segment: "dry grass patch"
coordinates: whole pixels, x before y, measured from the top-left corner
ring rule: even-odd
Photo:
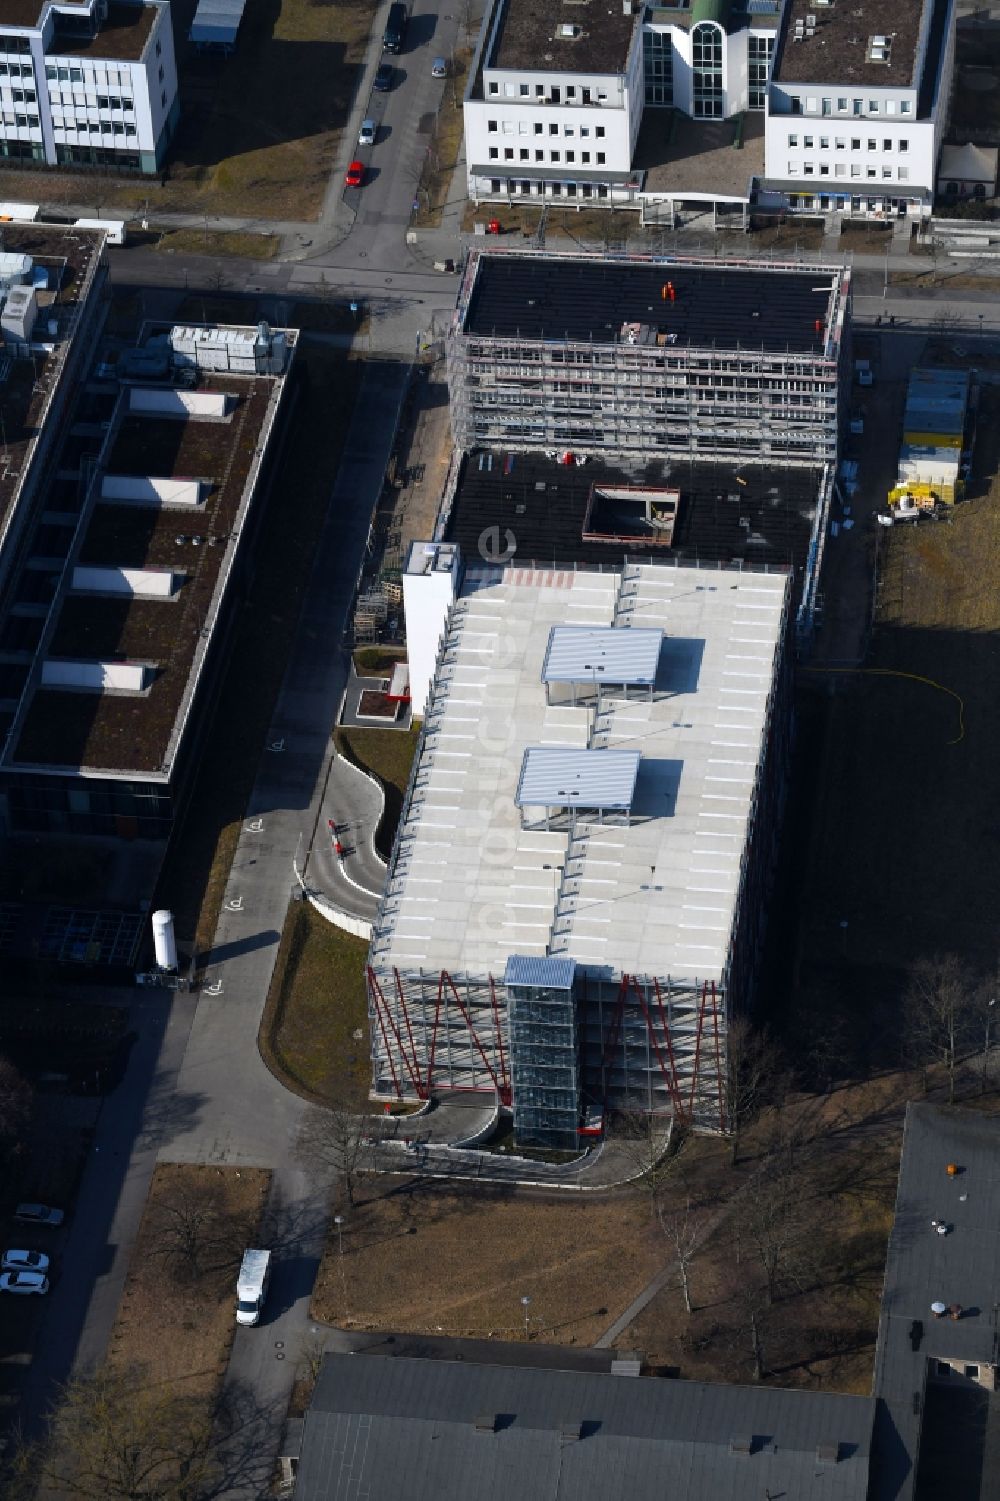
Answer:
[[[108,1364],[122,1371],[155,1363],[156,1382],[172,1386],[178,1394],[211,1398],[216,1394],[224,1374],[235,1329],[235,1280],[243,1247],[254,1242],[269,1187],[270,1174],[268,1170],[167,1163],[156,1167],[109,1346]],[[164,1256],[166,1229],[173,1211],[201,1196],[210,1197],[226,1230],[224,1242],[205,1256],[205,1270],[190,1280]]]
[[[351,1327],[508,1339],[524,1336],[522,1296],[529,1295],[531,1336],[548,1342],[591,1344],[657,1270],[656,1243],[643,1206],[634,1199],[569,1198],[550,1202],[480,1185],[467,1193],[420,1179],[365,1182],[359,1204],[346,1215],[343,1259],[332,1237],[318,1277],[311,1306],[316,1319]]]
[[[305,901],[292,904],[288,912],[260,1030],[260,1046],[269,1065],[290,1087],[321,1103],[334,1100],[348,1109],[363,1109],[370,1084],[370,1053],[365,975],[367,943],[333,926]]]
[[[226,232],[186,229],[167,232],[159,236],[154,248],[164,252],[188,253],[216,257],[220,256],[262,260],[274,259],[281,241],[277,235],[234,231]]]
[[[437,227],[440,223],[462,146],[464,119],[462,103],[472,54],[470,48],[456,50],[451,66],[452,74],[446,84],[433,135],[426,155],[417,190],[418,207],[412,222],[418,228]]]

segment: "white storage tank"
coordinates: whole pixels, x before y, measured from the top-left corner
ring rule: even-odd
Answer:
[[[160,909],[153,913],[152,918],[155,958],[157,967],[162,970],[175,971],[177,967],[177,954],[173,915],[168,909]]]

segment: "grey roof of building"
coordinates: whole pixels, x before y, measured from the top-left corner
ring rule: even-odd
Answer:
[[[958,1110],[911,1103],[907,1110],[894,1224],[889,1245],[876,1355],[874,1394],[881,1400],[876,1421],[871,1501],[906,1501],[913,1493],[927,1361],[936,1359],[995,1364],[998,1358],[997,1305],[1000,1293],[1000,1121]],[[959,1320],[933,1318],[931,1303],[959,1304],[964,1312]],[[949,1234],[939,1235],[931,1225],[936,1219],[949,1225]],[[916,1321],[923,1326],[920,1339],[910,1338]],[[957,1177],[947,1175],[949,1162],[960,1168]]]
[[[407,1501],[438,1501],[470,1495],[483,1501],[599,1501],[759,1501],[765,1494],[794,1496],[797,1501],[864,1501],[873,1406],[870,1399],[824,1393],[702,1384],[648,1378],[392,1358],[327,1355],[306,1420],[296,1490],[296,1501],[398,1501],[404,1476]]]
[[[472,176],[514,181],[526,180],[559,183],[579,183],[623,185],[633,181],[638,188],[641,173],[630,170],[621,170],[604,167],[589,168],[579,167],[571,163],[563,165],[555,164],[537,167],[508,160],[472,165]]]
[[[525,749],[515,799],[516,807],[559,807],[615,809],[631,809],[641,756],[637,750],[579,749],[569,746],[530,746]]]
[[[593,683],[600,674],[600,680],[618,685],[652,685],[655,681],[663,639],[663,630],[655,628],[633,628],[556,625],[551,630],[542,669],[542,681],[546,683]]]

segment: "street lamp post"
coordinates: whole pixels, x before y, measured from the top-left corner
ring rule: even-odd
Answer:
[[[338,1214],[334,1218],[334,1222],[336,1226],[338,1234],[338,1253],[341,1258],[343,1255],[343,1243],[342,1228],[344,1221],[344,1217]]]
[[[530,1296],[525,1295],[520,1299],[524,1312],[524,1337],[526,1341],[529,1339],[529,1309],[532,1301]]]
[[[981,1093],[985,1093],[987,1086],[993,1014],[999,998],[991,998],[987,1004],[985,1022],[985,1039],[983,1061],[981,1076]]]

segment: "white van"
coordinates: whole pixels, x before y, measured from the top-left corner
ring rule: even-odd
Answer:
[[[107,240],[110,245],[121,246],[126,243],[127,233],[126,221],[96,218],[80,218],[73,222],[75,227],[98,229],[104,229],[107,234]]]
[[[236,1320],[239,1325],[252,1326],[258,1323],[267,1293],[271,1267],[271,1251],[266,1249],[247,1249],[244,1253],[238,1279]]]

